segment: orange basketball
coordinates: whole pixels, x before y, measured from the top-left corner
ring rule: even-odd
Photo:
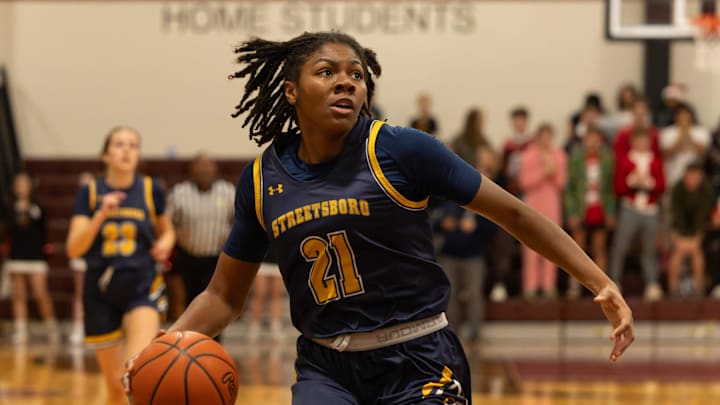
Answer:
[[[234,405],[237,393],[237,370],[234,362],[221,345],[204,334],[190,331],[178,331],[168,333],[156,339],[139,354],[130,375],[130,386],[134,405],[159,405],[172,404],[201,405]]]

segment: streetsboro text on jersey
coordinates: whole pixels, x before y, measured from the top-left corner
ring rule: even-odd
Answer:
[[[272,220],[271,226],[274,238],[277,238],[280,234],[293,227],[300,224],[324,217],[338,215],[353,215],[370,216],[369,204],[367,200],[351,198],[342,198],[308,204],[285,213]]]

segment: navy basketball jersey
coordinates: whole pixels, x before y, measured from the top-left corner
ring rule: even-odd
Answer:
[[[126,193],[126,197],[117,209],[112,211],[102,225],[91,247],[85,255],[89,271],[103,271],[106,267],[111,266],[116,270],[131,269],[138,269],[155,271],[154,263],[149,251],[155,238],[153,225],[156,215],[156,203],[153,194],[154,183],[150,177],[137,176],[133,185],[129,189],[119,190],[109,187],[102,177],[94,180],[87,186],[87,214],[81,209],[76,208],[76,213],[92,216],[99,207],[103,195],[110,192],[119,191]]]
[[[282,164],[274,144],[253,162],[253,178],[256,214],[270,241],[270,254],[277,259],[291,300],[291,313],[294,325],[307,337],[327,337],[345,333],[373,330],[396,323],[430,316],[446,310],[450,283],[434,258],[431,232],[426,212],[427,199],[419,201],[409,200],[399,193],[383,174],[375,152],[376,139],[383,136],[383,121],[368,122],[362,129],[351,131],[343,151],[327,176],[307,181],[300,181],[289,174]]]

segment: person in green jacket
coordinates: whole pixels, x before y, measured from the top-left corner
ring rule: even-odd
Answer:
[[[672,226],[671,225],[673,248],[668,270],[668,289],[671,296],[679,296],[679,280],[683,261],[687,258],[691,259],[693,276],[694,296],[702,296],[704,290],[705,262],[702,244],[704,234],[710,220],[710,214],[714,203],[712,186],[706,178],[701,163],[693,162],[688,165],[682,179],[673,187],[671,196]]]
[[[578,148],[571,156],[568,163],[568,180],[564,194],[564,209],[567,226],[573,238],[583,249],[587,249],[587,242],[590,241],[591,253],[594,261],[604,270],[607,266],[607,248],[606,244],[608,229],[614,227],[616,207],[616,202],[613,190],[613,183],[614,161],[611,151],[605,146],[602,132],[597,127],[589,127],[583,139],[582,147]],[[580,285],[575,281],[571,279],[567,294],[569,298],[578,298],[581,294]]]

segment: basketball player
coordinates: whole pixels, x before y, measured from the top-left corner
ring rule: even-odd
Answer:
[[[251,137],[261,144],[272,142],[271,146],[241,173],[236,199],[235,222],[209,287],[197,297],[169,330],[193,330],[214,336],[241,314],[252,281],[267,250],[276,257],[290,297],[292,322],[302,335],[297,340],[296,381],[292,388],[293,404],[418,404],[470,404],[470,371],[458,337],[448,327],[445,315],[450,289],[448,279],[434,258],[431,232],[425,208],[430,195],[444,196],[490,218],[577,277],[593,294],[614,327],[611,337],[616,341],[610,358],[615,361],[634,339],[632,314],[615,285],[558,226],[497,187],[428,134],[368,119],[375,85],[373,77],[382,71],[374,52],[359,45],[353,37],[337,32],[304,34],[283,43],[254,39],[235,50],[244,69],[231,77],[248,79],[235,116],[246,113]]]
[[[110,404],[125,404],[126,400],[120,380],[128,353],[136,354],[153,339],[159,327],[164,285],[161,276],[156,273],[155,262],[165,262],[174,244],[174,232],[168,217],[164,213],[165,200],[163,190],[150,178],[136,174],[140,150],[140,136],[135,130],[123,126],[111,129],[105,140],[102,155],[106,168],[105,176],[93,180],[79,191],[67,239],[67,251],[70,258],[84,257],[87,264],[84,287],[83,301],[85,312],[85,343],[94,347],[100,367],[105,378]]]

